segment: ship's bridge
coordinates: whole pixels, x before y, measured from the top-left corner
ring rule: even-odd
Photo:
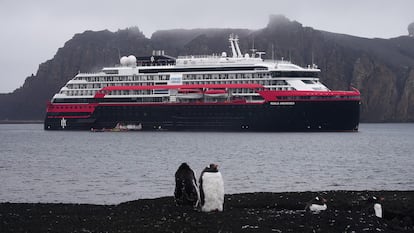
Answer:
[[[176,66],[180,67],[193,66],[218,66],[239,65],[254,65],[258,63],[262,63],[264,61],[258,57],[254,58],[247,54],[243,57],[228,57],[224,51],[221,56],[213,54],[214,55],[201,55],[183,56],[179,56],[176,62]]]

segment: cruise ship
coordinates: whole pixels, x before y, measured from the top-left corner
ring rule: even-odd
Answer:
[[[138,57],[131,55],[120,58],[120,64],[113,67],[106,67],[96,73],[79,73],[55,94],[47,106],[44,126],[44,130],[82,130],[105,131],[158,130],[187,131],[268,131],[272,132],[285,131],[358,131],[360,108],[360,93],[357,89],[336,91],[328,89],[319,79],[320,69],[314,64],[304,67],[282,60],[265,60],[262,52],[242,53],[239,46],[237,36],[230,35],[229,39],[231,51],[230,57],[226,52],[205,56],[180,56],[176,58],[167,55],[162,51],[154,51],[152,56]]]

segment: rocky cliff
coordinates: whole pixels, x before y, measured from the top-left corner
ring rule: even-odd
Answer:
[[[246,52],[254,45],[259,51],[266,51],[267,58],[286,59],[303,66],[315,63],[322,69],[321,80],[332,89],[347,89],[351,86],[358,88],[362,93],[361,122],[414,122],[414,37],[404,36],[391,39],[370,39],[326,32],[303,26],[282,16],[271,16],[267,26],[259,30],[237,29],[222,29],[164,30],[155,32],[151,38],[147,38],[135,27],[112,32],[106,30],[97,32],[89,31],[76,35],[61,48],[57,52],[53,58],[40,65],[36,74],[27,78],[23,86],[12,93],[0,95],[0,120],[43,119],[45,112],[45,104],[66,82],[79,72],[97,71],[104,66],[114,65],[118,63],[119,56],[132,54],[139,56],[151,54],[152,50],[163,49],[168,54],[173,56],[191,54],[211,54],[229,50],[227,42],[228,34],[233,33],[239,35],[241,49]]]

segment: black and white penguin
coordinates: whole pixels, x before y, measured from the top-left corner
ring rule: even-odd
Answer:
[[[368,206],[369,212],[374,213],[376,217],[381,218],[383,217],[383,213],[382,204],[381,205],[382,198],[378,198],[374,196],[373,196],[368,199]]]
[[[177,205],[192,205],[193,207],[197,207],[199,203],[199,191],[196,180],[194,171],[191,169],[187,163],[182,163],[179,167],[175,174],[175,180],[176,184],[174,193],[175,201]]]
[[[211,164],[202,171],[199,182],[200,186],[201,209],[203,212],[218,211],[223,211],[224,195],[224,184],[221,173],[218,170],[218,165],[214,164]]]
[[[317,196],[308,202],[305,208],[306,211],[310,211],[316,213],[320,213],[318,212],[323,211],[327,209],[326,199],[322,198]]]

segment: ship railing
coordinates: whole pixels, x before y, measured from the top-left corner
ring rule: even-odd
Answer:
[[[177,60],[189,60],[194,61],[207,60],[211,60],[230,61],[263,61],[263,59],[256,57],[231,57],[215,55],[187,55],[185,56],[178,56]]]
[[[178,59],[193,59],[208,58],[213,58],[217,59],[222,57],[223,56],[216,55],[212,54],[214,55],[188,55],[178,56]]]
[[[267,62],[279,64],[292,64],[292,62],[287,60],[280,60],[268,59],[264,59],[264,62]]]

